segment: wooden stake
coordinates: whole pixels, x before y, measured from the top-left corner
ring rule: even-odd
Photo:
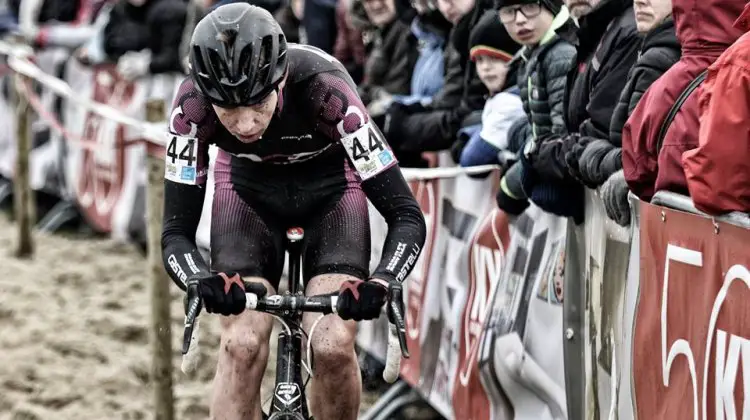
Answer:
[[[174,420],[173,374],[172,361],[171,330],[169,280],[164,269],[161,251],[161,238],[163,211],[164,183],[164,159],[148,155],[147,159],[148,173],[147,200],[148,266],[151,301],[151,331],[152,365],[151,374],[153,381],[154,390],[155,420]],[[155,99],[148,102],[147,107],[147,121],[152,122],[164,121],[166,116],[163,99]]]
[[[17,133],[17,154],[14,179],[14,205],[15,217],[18,228],[18,240],[15,255],[19,258],[29,258],[33,256],[34,248],[32,232],[35,216],[34,200],[29,178],[29,157],[31,149],[31,108],[24,92],[24,76],[15,75],[15,86],[17,102],[17,119],[16,123]]]

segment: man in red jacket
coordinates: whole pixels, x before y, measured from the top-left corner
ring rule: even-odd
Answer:
[[[623,167],[628,186],[641,200],[650,201],[656,191],[666,190],[688,195],[687,183],[682,165],[682,153],[698,146],[699,118],[698,100],[700,96],[700,88],[689,96],[675,116],[664,137],[661,148],[658,147],[658,135],[667,115],[679,96],[693,80],[710,65],[733,43],[742,35],[742,31],[732,28],[733,22],[738,18],[746,4],[746,0],[673,0],[673,14],[682,51],[682,58],[647,90],[625,125],[622,135]]]
[[[735,211],[750,212],[750,34],[746,33],[723,53],[715,63],[710,66],[699,103],[701,114],[698,148],[683,153],[682,161],[687,179],[687,186],[694,203],[698,209],[711,214],[719,214]],[[750,2],[733,26],[746,32],[750,30]]]

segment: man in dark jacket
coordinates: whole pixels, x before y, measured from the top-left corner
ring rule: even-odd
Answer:
[[[118,63],[118,70],[125,78],[134,79],[150,74],[174,72],[182,72],[183,68],[179,47],[181,43],[186,22],[187,4],[182,0],[122,0],[113,7],[108,22],[103,31],[103,48],[109,59]]]
[[[528,173],[537,178],[536,183],[555,182],[560,185],[553,197],[549,197],[542,203],[536,203],[544,210],[561,216],[572,217],[578,223],[582,222],[584,212],[583,185],[572,175],[566,162],[566,155],[577,143],[587,143],[594,139],[608,139],[611,119],[630,70],[637,58],[640,41],[635,22],[632,0],[603,0],[587,14],[578,19],[579,28],[571,42],[577,47],[577,62],[568,76],[565,104],[565,117],[569,134],[564,136],[548,135],[535,144],[529,143],[521,155],[521,161]],[[525,185],[532,182],[526,179]]]
[[[492,8],[489,3],[478,3],[467,9],[465,0],[464,7],[441,11],[446,18],[454,23],[445,52],[445,67],[444,86],[435,96],[429,106],[425,107],[418,103],[409,106],[394,102],[387,112],[383,128],[384,134],[404,166],[423,166],[424,162],[419,161],[418,154],[425,151],[437,151],[449,149],[455,140],[459,129],[464,125],[464,121],[474,110],[479,119],[488,92],[477,76],[474,68],[469,59],[469,32],[484,11]]]
[[[653,6],[647,11],[643,11],[637,19],[639,32],[644,35],[639,54],[638,60],[628,75],[628,79],[613,113],[608,140],[599,139],[585,145],[581,144],[575,146],[572,156],[580,156],[577,162],[573,161],[568,163],[584,184],[591,188],[602,186],[601,194],[609,217],[622,225],[628,225],[630,217],[630,211],[627,202],[628,189],[622,171],[622,130],[628,118],[635,108],[644,93],[654,82],[680,59],[681,47],[676,35],[674,20],[671,16],[671,0],[655,0],[648,2],[639,0],[635,2],[636,11],[640,7]],[[652,22],[643,22],[650,17]]]

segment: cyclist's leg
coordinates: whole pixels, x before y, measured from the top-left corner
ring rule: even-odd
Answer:
[[[219,156],[216,167],[216,186],[213,204],[211,232],[211,263],[213,271],[233,271],[238,273],[247,281],[257,281],[265,284],[270,293],[274,293],[279,281],[284,259],[283,230],[277,229],[240,198],[229,179],[229,168]],[[210,419],[233,420],[261,420],[260,386],[266,366],[269,351],[268,342],[272,331],[273,321],[269,315],[253,312],[246,312],[237,316],[221,317],[222,332],[210,411]]]
[[[305,279],[309,278],[306,291],[309,296],[337,291],[345,280],[366,279],[370,255],[370,236],[366,197],[357,184],[352,182],[331,211],[327,212],[308,232],[305,250]],[[356,322],[345,321],[335,315],[328,315],[318,323],[311,339],[314,356],[314,377],[309,395],[312,413],[317,418],[328,420],[354,420],[358,416],[361,393],[361,378],[355,350]],[[303,320],[304,328],[309,331],[318,314],[306,314]]]

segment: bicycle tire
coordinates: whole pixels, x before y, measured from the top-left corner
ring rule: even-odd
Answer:
[[[269,416],[269,420],[313,420],[311,419],[306,419],[302,414],[298,413],[274,413],[270,418]]]

